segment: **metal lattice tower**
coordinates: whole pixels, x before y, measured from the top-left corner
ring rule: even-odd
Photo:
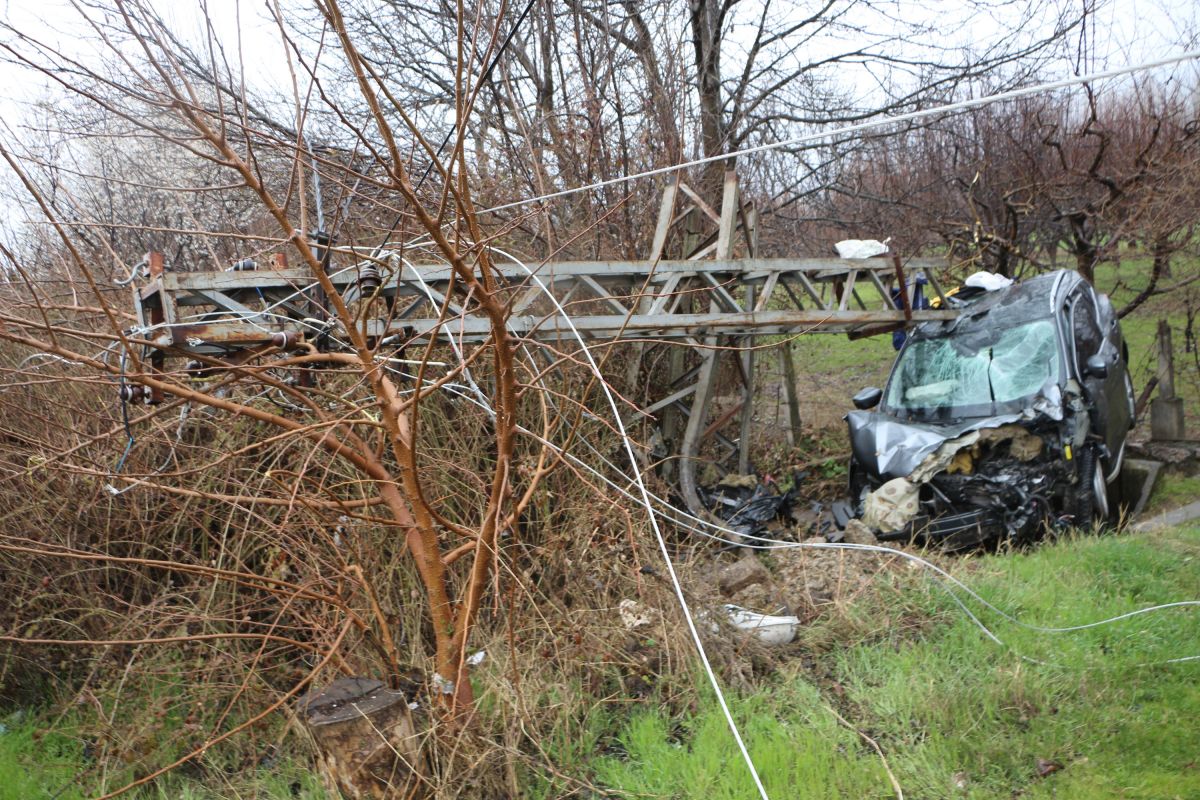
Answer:
[[[672,343],[666,376],[658,375],[640,415],[658,419],[662,436],[677,461],[679,486],[692,511],[699,509],[695,470],[701,446],[712,439],[719,459],[741,472],[749,471],[757,338],[818,332],[846,333],[855,338],[887,332],[921,321],[953,318],[952,310],[912,310],[905,291],[906,273],[924,269],[936,294],[945,299],[933,271],[945,265],[940,259],[914,259],[902,264],[897,256],[850,261],[832,258],[758,258],[756,210],[740,202],[734,173],[726,175],[721,212],[716,212],[679,179],[665,187],[650,257],[643,261],[567,261],[529,265],[497,264],[495,280],[509,303],[511,333],[532,343],[574,342],[573,327],[588,343],[631,342],[631,356],[623,363],[627,378],[636,380],[653,349]],[[150,254],[148,283],[134,289],[134,307],[158,370],[167,357],[200,358],[236,365],[260,355],[314,343],[321,349],[335,349],[341,324],[327,312],[326,301],[308,269],[288,268],[281,254],[265,267],[244,263],[219,272],[165,272],[161,255]],[[330,281],[349,304],[370,296],[381,313],[360,323],[369,341],[410,343],[435,339],[465,343],[486,341],[489,321],[473,314],[468,298],[455,294],[455,281],[448,264],[410,264],[397,254],[386,252],[343,269],[329,268]],[[741,401],[734,409],[712,420],[713,399],[724,361],[730,361],[741,383]],[[779,349],[792,427],[798,426],[794,370],[788,345]],[[683,222],[683,258],[663,260],[666,243]],[[736,424],[732,437],[723,430]]]

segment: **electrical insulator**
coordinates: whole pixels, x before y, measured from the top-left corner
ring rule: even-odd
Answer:
[[[358,274],[358,282],[360,290],[363,295],[370,295],[375,293],[379,288],[381,284],[381,279],[379,270],[377,266],[371,263],[367,263],[359,267]]]

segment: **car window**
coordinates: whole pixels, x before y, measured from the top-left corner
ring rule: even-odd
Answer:
[[[953,411],[965,414],[988,413],[998,404],[1010,403],[1035,395],[1049,379],[1058,378],[1058,350],[1054,322],[1049,319],[1041,319],[998,330],[980,329],[957,331],[947,336],[911,342],[903,352],[888,388],[887,405],[894,409]]]
[[[1088,358],[1100,351],[1101,333],[1096,323],[1096,310],[1092,299],[1086,294],[1080,294],[1072,305],[1071,314],[1072,327],[1075,343],[1078,364],[1081,368]]]

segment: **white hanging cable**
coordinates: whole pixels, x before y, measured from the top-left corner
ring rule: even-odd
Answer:
[[[718,155],[695,159],[684,163],[653,169],[503,204],[484,209],[476,213],[492,213],[655,176],[676,172],[692,167],[752,154],[779,149],[872,129],[976,108],[1004,101],[1109,78],[1200,59],[1200,50],[1194,50],[1161,59],[1139,63],[1135,65],[1099,71],[1079,76],[1029,86],[922,110],[871,120],[746,148]]]
[[[602,388],[622,440],[623,446],[633,472],[633,479],[641,498],[641,503],[646,507],[650,524],[659,546],[671,583],[696,649],[727,723],[762,800],[770,800],[732,714],[701,639],[677,574],[648,491],[639,468],[631,439],[625,428],[617,403],[590,351],[566,311],[537,275],[521,261],[499,249],[491,248],[518,265],[551,301],[562,316],[572,335],[579,344],[590,369]]]

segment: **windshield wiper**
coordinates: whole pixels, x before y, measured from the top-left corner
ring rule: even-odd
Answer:
[[[989,358],[986,372],[988,383],[989,394],[991,402],[994,408],[995,402],[995,396],[991,373],[992,364],[994,360],[994,349],[990,346],[988,349]]]

